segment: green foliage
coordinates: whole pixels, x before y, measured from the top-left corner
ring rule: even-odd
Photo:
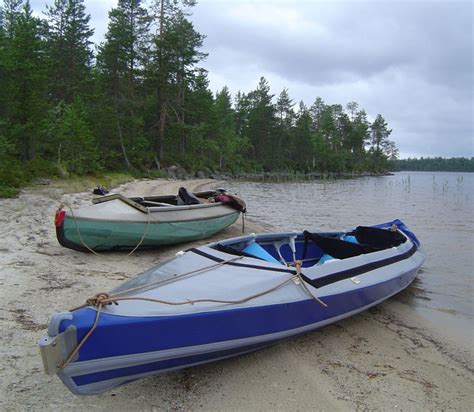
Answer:
[[[0,135],[0,197],[11,197],[16,195],[19,187],[25,183],[26,179],[24,170],[18,162],[16,162],[13,155],[14,151],[14,147],[4,136]]]
[[[10,143],[14,146],[15,154],[25,162],[34,158],[38,147],[41,143],[46,105],[46,77],[44,55],[44,42],[42,38],[42,25],[39,19],[33,17],[28,1],[21,9],[11,12],[14,16],[8,26],[9,33],[3,40],[1,49],[2,69],[4,76],[2,83],[2,90],[0,119],[2,120],[1,132]]]
[[[67,105],[62,103],[52,111],[50,134],[50,142],[57,150],[57,160],[58,164],[64,164],[68,171],[79,175],[93,173],[98,167],[99,155],[94,137],[89,127],[84,106],[81,100],[77,99],[73,104]]]
[[[62,173],[60,166],[54,162],[45,160],[38,157],[28,162],[25,166],[25,172],[26,170],[28,180],[40,177],[60,177]]]
[[[0,197],[13,197],[17,195],[21,187],[25,185],[32,179],[40,177],[50,177],[59,176],[59,172],[58,167],[54,163],[37,158],[33,160],[22,162],[17,161],[14,156],[14,147],[2,136],[0,136]]]

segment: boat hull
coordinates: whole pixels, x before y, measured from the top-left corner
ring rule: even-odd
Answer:
[[[256,350],[273,344],[283,339],[311,331],[353,315],[374,306],[404,289],[415,279],[417,269],[413,269],[385,282],[335,295],[321,296],[327,307],[322,307],[314,298],[296,302],[259,307],[168,317],[131,318],[109,315],[101,317],[98,329],[88,340],[81,353],[80,359],[63,369],[59,376],[72,392],[83,395],[100,393],[135,379],[223,359]],[[93,322],[96,311],[92,309],[84,309],[89,315],[79,314],[85,326],[78,334],[78,342]],[[75,320],[62,322],[60,332],[64,332]],[[113,336],[120,337],[120,345],[111,345],[110,340],[114,341]]]
[[[232,210],[226,214],[193,220],[166,222],[161,222],[153,220],[149,222],[131,222],[109,221],[76,218],[67,215],[61,225],[56,227],[57,239],[61,245],[75,250],[86,251],[90,249],[97,251],[116,250],[129,250],[134,248],[138,245],[143,249],[175,244],[209,237],[231,225],[238,219],[239,211]]]

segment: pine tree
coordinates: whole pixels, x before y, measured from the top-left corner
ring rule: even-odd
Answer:
[[[294,104],[288,93],[288,89],[284,88],[277,99],[276,106],[276,114],[278,118],[278,123],[275,134],[275,157],[277,161],[276,166],[282,166],[286,158],[288,158],[290,150],[292,129],[295,121],[295,114],[292,108]]]
[[[158,168],[164,156],[165,133],[168,123],[169,112],[182,125],[185,120],[184,116],[185,96],[186,91],[196,75],[196,64],[206,56],[197,50],[202,46],[203,36],[196,32],[193,26],[186,18],[186,7],[191,7],[196,3],[192,1],[181,1],[182,7],[178,1],[164,0],[157,0],[155,4],[157,28],[157,32],[152,38],[152,43],[147,60],[147,75],[149,83],[154,91],[154,99],[156,107],[155,112],[160,114],[153,124],[156,131],[155,160]]]
[[[248,97],[245,93],[238,91],[235,97],[235,116],[236,130],[237,134],[241,137],[248,138],[248,129],[250,106],[250,101]]]
[[[113,108],[113,124],[110,125],[112,130],[116,131],[121,153],[125,164],[128,169],[134,168],[129,159],[128,148],[133,147],[141,135],[139,128],[141,121],[138,108],[141,104],[138,90],[142,76],[143,56],[150,19],[146,10],[141,5],[141,0],[120,0],[116,8],[112,9],[109,14],[109,23],[108,30],[105,36],[105,42],[100,48],[97,60],[103,84],[104,101],[109,102]]]
[[[263,77],[261,77],[257,88],[248,95],[250,106],[248,126],[248,135],[253,148],[253,158],[263,163],[267,169],[272,167],[275,154],[273,147],[273,139],[276,122],[275,114],[276,110],[272,102],[273,95],[270,94],[270,87],[267,80]]]
[[[369,137],[369,129],[370,125],[367,119],[366,111],[360,110],[356,112],[354,117],[351,123],[352,128],[351,143],[351,149],[353,156],[353,160],[356,168],[362,171],[364,167],[365,155],[365,146]]]
[[[55,102],[63,101],[68,104],[73,103],[76,97],[86,92],[91,78],[91,67],[92,55],[90,38],[95,31],[89,27],[90,16],[85,11],[84,0],[55,0],[53,6],[47,6],[46,14],[49,26],[48,40],[51,84],[50,85]]]
[[[206,71],[201,70],[189,87],[187,93],[186,104],[184,109],[186,113],[186,123],[177,115],[175,121],[169,124],[167,142],[168,152],[172,149],[183,162],[190,167],[195,168],[202,168],[211,164],[215,166],[218,149],[216,138],[216,131],[215,126],[216,122],[215,113],[213,112],[214,104],[214,98],[212,93],[209,89],[209,82]]]
[[[3,33],[6,38],[13,38],[14,34],[14,30],[19,16],[20,16],[23,3],[23,0],[4,0],[4,5],[0,8],[1,24]]]
[[[292,155],[293,167],[305,171],[310,171],[314,162],[312,154],[312,130],[311,132],[312,121],[309,110],[301,100],[299,105],[299,109],[296,115],[296,120],[294,129],[292,135]]]
[[[217,142],[219,160],[219,166],[222,171],[225,167],[238,169],[244,166],[243,154],[248,150],[248,141],[243,137],[238,136],[236,132],[235,115],[232,105],[232,100],[228,89],[225,85],[222,90],[217,92],[214,109],[216,117],[216,123],[215,130]]]
[[[34,17],[28,0],[20,12],[10,19],[2,53],[3,71],[5,76],[3,84],[3,110],[4,134],[10,143],[14,146],[19,157],[23,160],[32,160],[35,156],[42,134],[42,128],[46,110],[45,91],[46,79],[43,60],[44,50],[44,42],[41,36],[43,29],[42,23],[39,19]]]
[[[390,148],[388,149],[392,152],[394,151],[390,146],[390,140],[388,139],[392,131],[391,129],[388,129],[388,125],[382,115],[378,114],[375,120],[371,125],[371,139],[370,144],[371,146],[369,152],[371,156],[374,166],[377,170],[381,170],[385,167],[387,158],[384,149]]]

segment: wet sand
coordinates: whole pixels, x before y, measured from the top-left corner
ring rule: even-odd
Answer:
[[[316,331],[250,354],[155,377],[139,380],[99,396],[79,397],[71,394],[57,378],[44,375],[36,341],[45,332],[50,314],[82,304],[86,298],[100,291],[105,291],[192,244],[163,248],[158,251],[136,252],[127,258],[126,253],[109,253],[104,256],[80,253],[61,247],[54,236],[53,214],[61,201],[76,207],[90,204],[91,191],[64,196],[59,190],[47,186],[24,190],[18,199],[0,199],[0,317],[2,328],[0,396],[0,410],[146,410],[183,411],[351,410],[471,410],[474,403],[474,366],[472,350],[460,350],[455,337],[436,332],[436,327],[417,315],[410,305],[411,289],[371,310]],[[113,190],[129,195],[177,193],[182,181],[154,180],[129,183]],[[183,183],[191,190],[204,190],[217,183],[211,180],[193,180]],[[234,225],[212,239],[241,235],[241,220]],[[272,229],[246,220],[246,232],[259,232]],[[192,243],[208,243],[209,239]]]

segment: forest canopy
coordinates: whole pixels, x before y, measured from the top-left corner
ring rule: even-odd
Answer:
[[[94,31],[83,0],[53,0],[46,6],[41,17],[34,15],[28,0],[4,0],[0,13],[0,185],[14,188],[34,175],[74,174],[84,175],[106,170],[148,171],[179,163],[191,172],[206,169],[233,172],[293,171],[326,173],[380,171],[387,169],[388,160],[397,158],[398,150],[390,138],[391,130],[381,113],[371,123],[366,112],[355,101],[344,104],[327,104],[319,96],[309,105],[293,101],[287,88],[276,95],[271,93],[268,81],[264,78],[256,79],[256,89],[231,95],[227,86],[213,94],[209,87],[207,72],[200,66],[207,56],[201,51],[206,35],[197,32],[189,18],[195,0],[153,0],[147,7],[142,0],[119,0],[117,6],[110,10],[107,31],[102,44],[94,45],[91,40]]]

